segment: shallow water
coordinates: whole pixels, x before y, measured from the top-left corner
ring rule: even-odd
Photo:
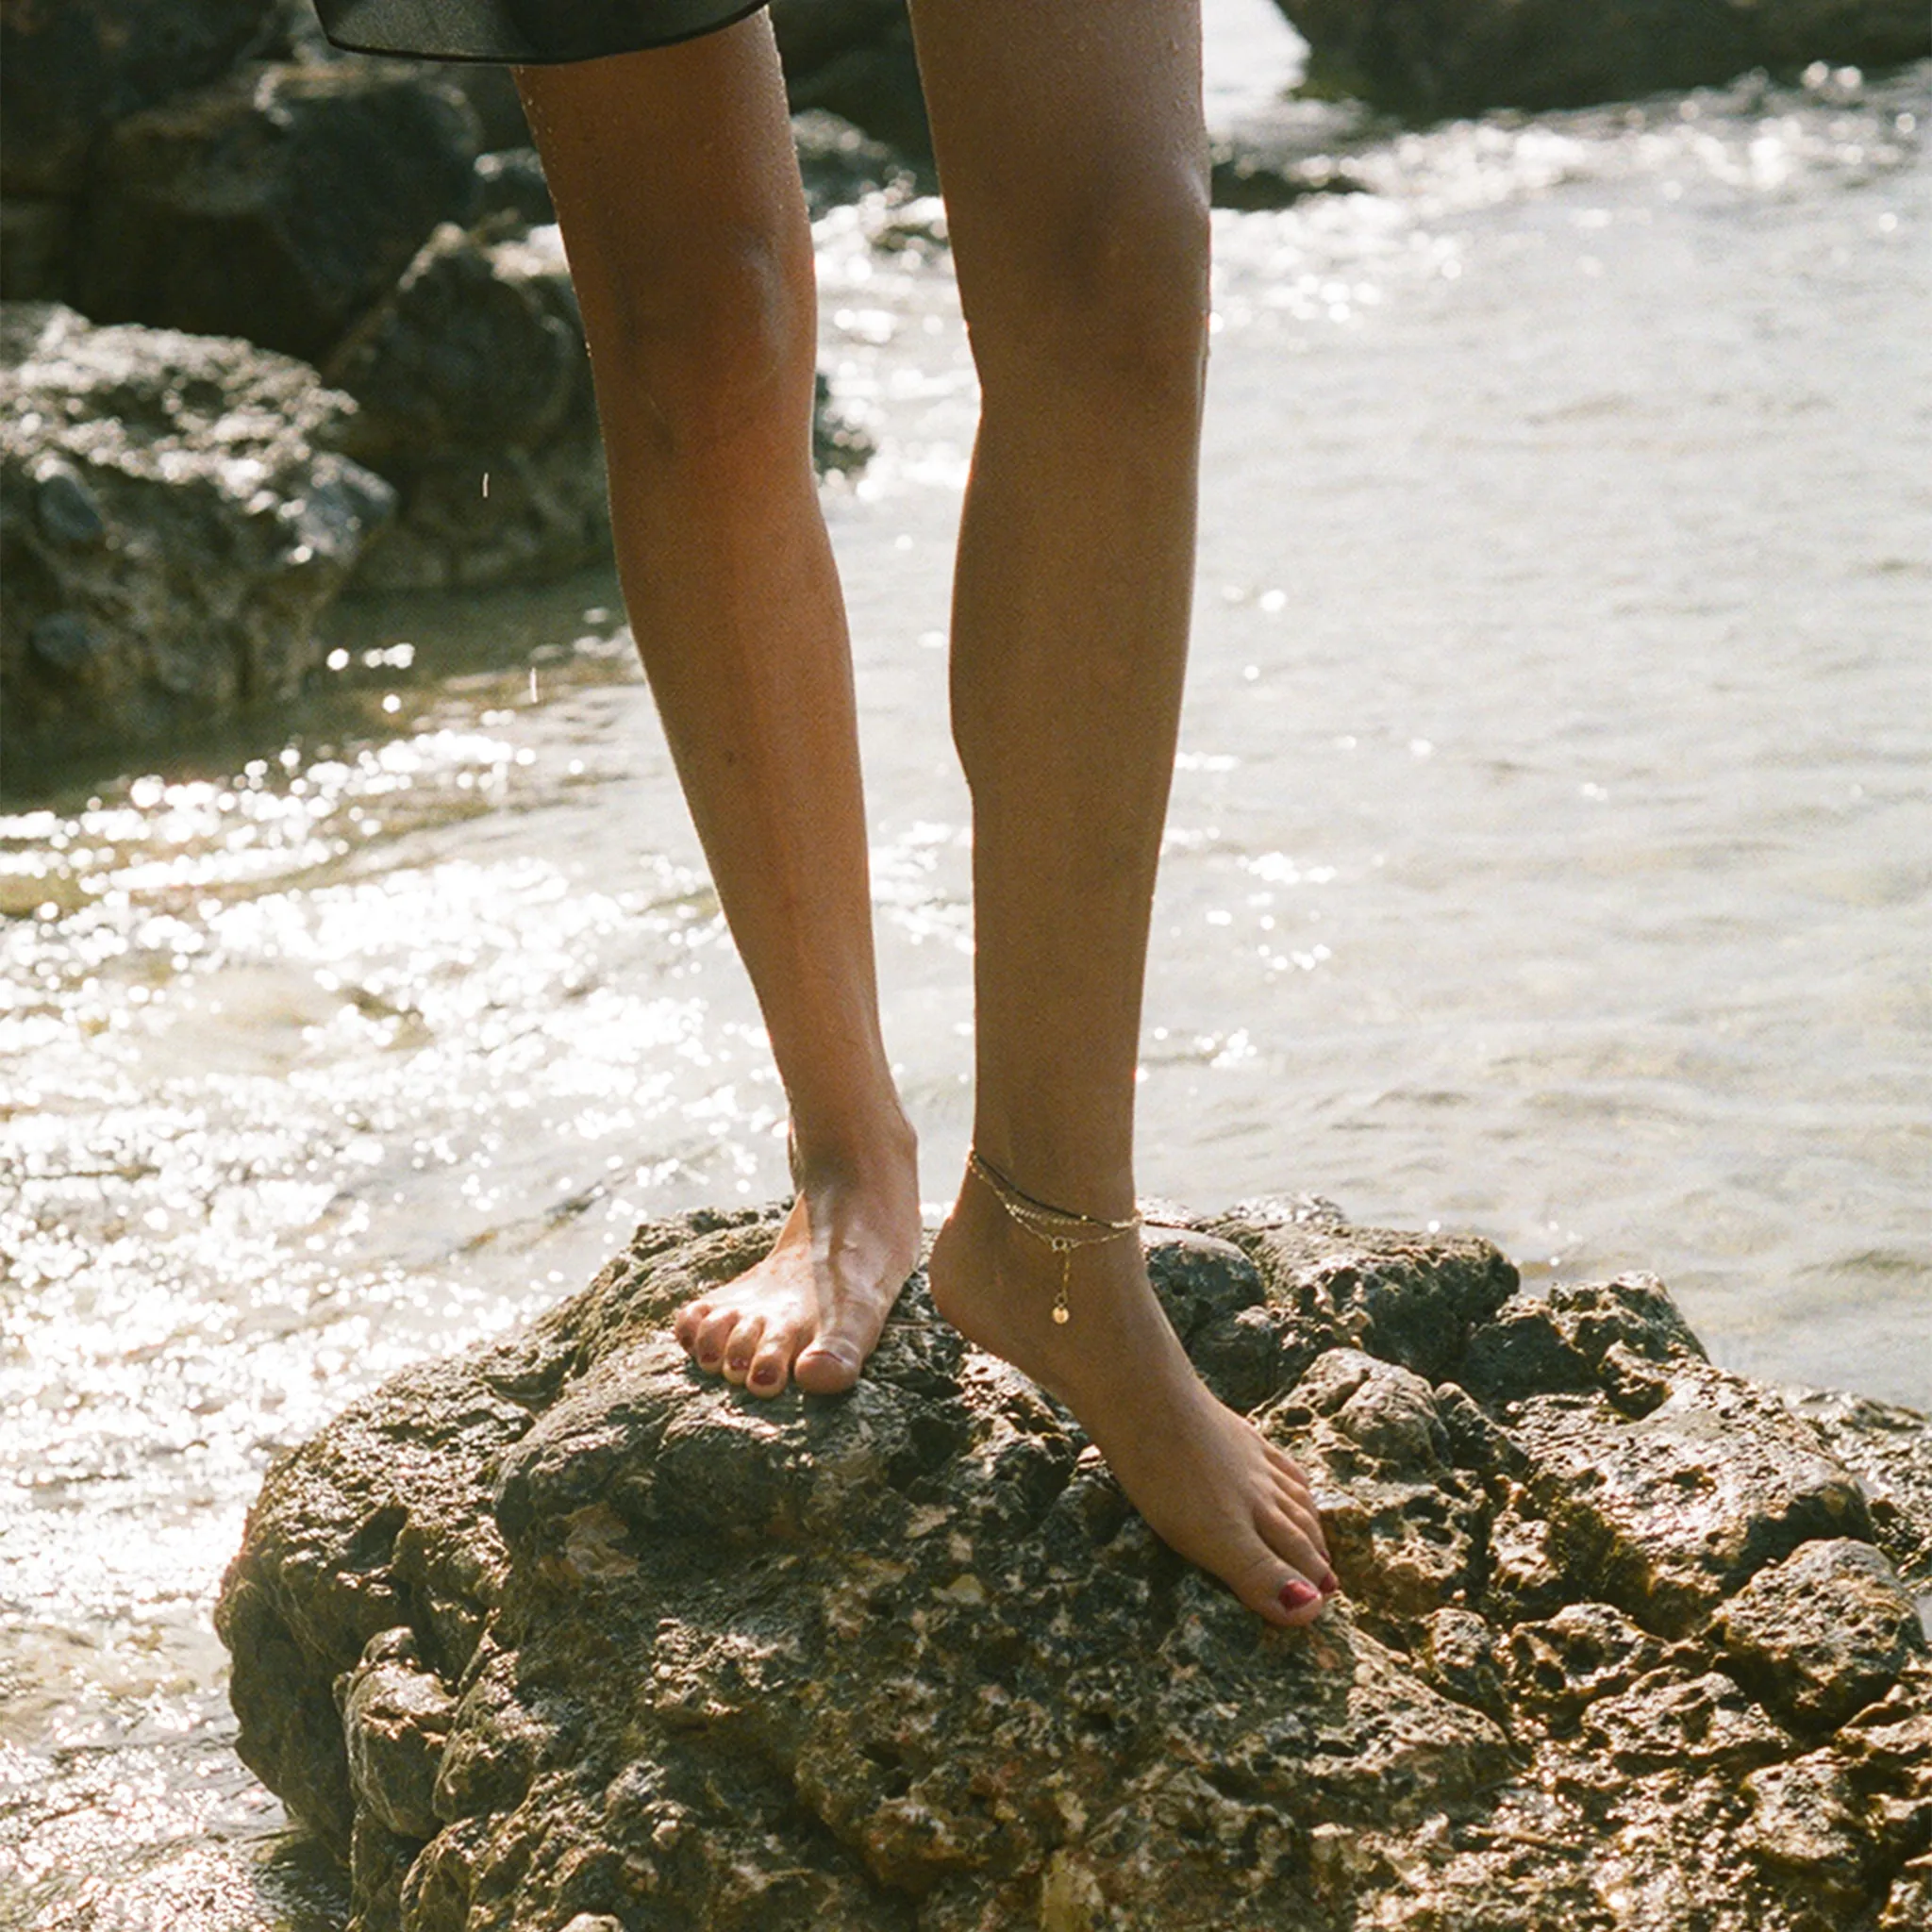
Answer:
[[[1278,215],[1221,215],[1195,663],[1156,928],[1142,1097],[1142,1184],[1203,1208],[1284,1188],[1325,1192],[1361,1220],[1479,1229],[1539,1278],[1647,1267],[1667,1279],[1721,1362],[1932,1407],[1928,1090],[1927,290],[1932,71],[1867,85],[1845,76],[1380,139],[1318,116],[1364,194],[1318,197]],[[625,638],[611,580],[465,603],[412,600],[339,613],[333,686],[291,717],[156,766],[10,800],[0,830],[0,1442],[17,1480],[0,1493],[0,1924],[220,1928],[336,1924],[340,1897],[277,1838],[279,1808],[234,1764],[208,1603],[266,1457],[408,1360],[497,1329],[579,1283],[644,1213],[781,1191],[783,1103]],[[875,207],[822,225],[826,366],[881,454],[827,503],[851,599],[869,769],[885,1017],[939,1198],[964,1153],[970,1035],[965,812],[943,723],[945,580],[975,395],[943,250]],[[1267,107],[1292,53],[1270,16],[1215,8],[1213,103],[1306,146],[1310,114]]]

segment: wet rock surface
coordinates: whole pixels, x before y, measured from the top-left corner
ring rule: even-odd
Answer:
[[[1713,1619],[1731,1669],[1780,1720],[1798,1730],[1834,1730],[1894,1682],[1923,1640],[1917,1610],[1884,1556],[1863,1541],[1836,1540],[1804,1543],[1787,1558],[1760,1570]]]
[[[1149,1262],[1179,1331],[1215,1386],[1307,1461],[1325,1507],[1346,1592],[1310,1631],[1273,1633],[1155,1541],[1066,1414],[939,1321],[917,1276],[851,1396],[758,1403],[692,1372],[663,1327],[683,1298],[744,1268],[774,1238],[774,1216],[702,1214],[645,1226],[588,1290],[511,1339],[405,1373],[274,1469],[221,1602],[243,1757],[350,1865],[362,1932],[535,1927],[1131,1928],[1695,1926],[1716,1932],[1907,1926],[1932,1889],[1932,1671],[1912,1597],[1932,1583],[1917,1471],[1932,1457],[1932,1421],[1867,1405],[1806,1419],[1825,1398],[1781,1398],[1712,1369],[1659,1286],[1638,1278],[1550,1296],[1545,1337],[1504,1258],[1484,1244],[1361,1230],[1306,1198],[1156,1231]]]
[[[80,737],[144,728],[147,732],[291,691],[319,654],[313,625],[394,505],[387,483],[334,449],[354,406],[306,365],[238,341],[130,326],[96,328],[58,305],[0,307],[0,570],[7,587],[0,625],[0,674],[10,735],[62,727]]]
[[[1635,98],[1649,92],[1722,82],[1757,67],[1790,75],[1818,60],[1880,66],[1915,59],[1932,51],[1932,30],[1924,8],[1910,0],[1768,0],[1742,6],[1721,0],[1618,0],[1618,4],[1580,8],[1553,0],[1276,0],[1282,11],[1310,44],[1308,83],[1315,92],[1355,97],[1417,119],[1474,112],[1496,107],[1557,108]]]
[[[1796,1425],[1778,1403],[1723,1373],[1699,1365],[1678,1371],[1662,1404],[1647,1417],[1626,1421],[1604,1398],[1533,1397],[1520,1407],[1513,1434],[1529,1455],[1528,1485],[1537,1511],[1549,1525],[1549,1551],[1562,1573],[1586,1571],[1600,1579],[1602,1594],[1655,1633],[1673,1638],[1689,1632],[1763,1566],[1813,1539],[1873,1534],[1865,1499],[1856,1481]]]

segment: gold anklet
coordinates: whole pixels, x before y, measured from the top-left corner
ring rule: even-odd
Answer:
[[[1053,1207],[1026,1194],[974,1150],[968,1150],[967,1169],[991,1191],[1010,1219],[1024,1231],[1044,1243],[1061,1257],[1061,1279],[1051,1315],[1056,1324],[1064,1324],[1072,1319],[1068,1297],[1073,1252],[1079,1247],[1101,1244],[1136,1232],[1143,1220],[1138,1211],[1124,1221],[1106,1220]]]

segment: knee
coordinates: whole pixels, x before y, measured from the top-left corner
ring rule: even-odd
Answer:
[[[671,460],[704,455],[776,431],[788,434],[808,420],[814,355],[809,253],[753,229],[667,234],[632,252],[632,269],[620,287],[607,289],[597,315],[586,299],[586,320],[602,411],[610,426],[624,425],[656,455]]]
[[[1209,218],[1206,185],[1193,171],[1178,169],[1150,181],[1108,183],[1037,222],[974,314],[969,309],[975,358],[989,402],[997,402],[1003,390],[1023,389],[1033,407],[1043,391],[1123,410],[1198,412],[1205,367],[1208,311]]]

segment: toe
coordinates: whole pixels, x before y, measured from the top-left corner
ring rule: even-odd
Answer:
[[[748,1315],[735,1325],[726,1343],[722,1371],[727,1380],[738,1385],[744,1385],[763,1338],[765,1324],[761,1316]]]
[[[1306,1499],[1310,1496],[1312,1488],[1307,1474],[1296,1460],[1273,1443],[1266,1443],[1268,1457],[1277,1480],[1290,1490]]]
[[[1290,1575],[1279,1588],[1274,1601],[1281,1615],[1281,1621],[1287,1627],[1297,1627],[1312,1622],[1320,1615],[1324,1599],[1318,1587],[1297,1573]]]
[[[793,1365],[793,1376],[801,1389],[812,1393],[827,1394],[846,1391],[857,1383],[862,1367],[863,1356],[852,1343],[837,1336],[829,1335],[815,1341],[799,1353]]]
[[[766,1334],[752,1359],[745,1380],[745,1387],[755,1395],[769,1397],[780,1393],[786,1386],[791,1355],[790,1346],[784,1339]]]
[[[691,1352],[700,1368],[712,1373],[718,1372],[722,1367],[732,1332],[740,1321],[737,1311],[728,1308],[709,1313],[697,1327]]]
[[[1274,1502],[1279,1512],[1289,1520],[1325,1565],[1331,1559],[1319,1513],[1305,1499],[1278,1493]]]
[[[1297,1627],[1311,1622],[1320,1614],[1324,1599],[1319,1588],[1308,1576],[1263,1546],[1257,1546],[1249,1563],[1230,1580],[1241,1601],[1267,1621],[1280,1627]]]
[[[1274,1473],[1273,1496],[1276,1506],[1297,1523],[1326,1561],[1328,1553],[1320,1516],[1307,1483],[1297,1470],[1292,1476],[1286,1475],[1277,1468]]]
[[[1256,1529],[1279,1564],[1316,1590],[1318,1597],[1330,1593],[1322,1587],[1333,1575],[1324,1551],[1304,1526],[1286,1511],[1263,1506],[1257,1510]],[[1289,1580],[1284,1574],[1281,1584]]]
[[[690,1353],[694,1353],[698,1331],[706,1320],[713,1312],[712,1306],[707,1299],[698,1298],[680,1308],[674,1322],[674,1332],[678,1342]]]

